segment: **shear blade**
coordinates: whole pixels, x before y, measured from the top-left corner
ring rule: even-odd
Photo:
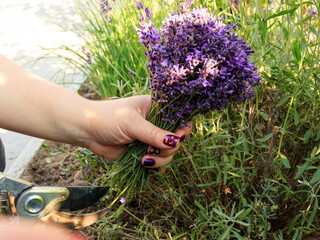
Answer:
[[[93,204],[106,194],[110,187],[83,186],[69,186],[71,187],[66,187],[69,191],[69,198],[63,202],[61,206],[60,205],[59,210],[67,210],[74,211],[78,210],[83,209]]]

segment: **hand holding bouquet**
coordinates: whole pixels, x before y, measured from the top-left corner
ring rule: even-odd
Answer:
[[[243,39],[238,38],[234,32],[236,25],[228,26],[208,13],[206,9],[190,9],[192,1],[186,1],[181,7],[177,14],[172,14],[164,21],[160,31],[154,27],[149,19],[145,21],[143,17],[140,18],[141,27],[138,31],[141,43],[145,46],[148,59],[148,66],[150,73],[150,87],[152,91],[152,97],[151,108],[147,120],[160,128],[173,132],[181,126],[185,124],[198,114],[205,114],[211,111],[224,109],[231,105],[242,103],[254,96],[253,88],[260,84],[260,78],[256,73],[256,68],[250,60],[250,56],[253,52]],[[141,165],[141,157],[145,155],[148,146],[140,142],[134,142],[117,162],[117,166],[112,174],[112,184],[118,184],[120,189],[126,189],[128,195],[140,190],[146,182],[148,170]]]

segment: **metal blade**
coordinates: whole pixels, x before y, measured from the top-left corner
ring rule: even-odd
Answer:
[[[93,204],[106,194],[110,187],[85,186],[69,186],[71,187],[66,187],[69,191],[69,198],[65,201],[62,204],[59,208],[59,210],[68,210],[73,211],[83,209]]]

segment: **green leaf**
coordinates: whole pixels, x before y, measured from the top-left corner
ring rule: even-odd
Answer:
[[[305,144],[308,143],[309,140],[312,134],[312,129],[309,129],[304,135],[303,139],[302,139]]]
[[[241,236],[234,230],[232,230],[232,235],[233,233],[234,237],[236,237],[237,240],[245,240],[247,239]]]
[[[292,45],[293,54],[297,61],[300,62],[301,60],[301,50],[299,46],[297,44],[295,40],[293,40]]]
[[[314,4],[314,2],[309,1],[305,1],[307,2],[295,3],[285,2],[285,4],[293,7],[300,7],[301,5],[308,4]]]
[[[317,133],[316,140],[314,141],[316,141],[320,140],[320,129]]]
[[[262,138],[256,139],[258,142],[266,142],[267,141],[272,137],[273,133],[271,133]]]
[[[318,36],[318,33],[316,29],[310,26],[309,28],[315,36]]]
[[[180,239],[182,239],[183,236],[187,234],[188,233],[180,233],[182,234],[175,235],[173,238],[173,240]]]
[[[275,106],[278,107],[282,105],[286,102],[287,102],[290,97],[290,95],[286,95],[278,102],[279,103]]]
[[[195,185],[198,187],[208,187],[216,183],[214,182],[209,182],[211,183],[207,183]]]
[[[206,211],[206,210],[196,199],[194,203],[201,209],[201,210]]]
[[[235,216],[235,218],[240,219],[238,220],[242,220],[246,218],[247,218],[252,210],[253,209],[245,209],[247,210],[242,210],[238,212]],[[242,202],[246,202],[248,201],[244,198],[243,197]]]
[[[297,9],[297,7],[289,10],[285,10],[274,14],[268,17],[266,20],[267,21],[273,18],[274,18],[284,15],[289,14],[293,12]]]
[[[319,153],[320,154],[320,145],[315,155],[316,157]]]
[[[308,16],[301,20],[303,21],[299,21],[298,25],[299,24],[301,24],[301,22],[304,23],[311,19],[312,18],[314,17],[311,15]]]
[[[229,226],[227,229],[219,239],[220,240],[229,239],[231,230],[232,228],[232,226]]]
[[[249,153],[248,141],[244,141],[243,146],[244,150],[246,154],[250,154]]]
[[[318,182],[320,179],[320,166],[319,166],[316,172],[310,182],[312,184]]]
[[[308,165],[308,162],[307,162],[302,166],[300,167],[296,174],[295,179],[298,179],[301,175],[306,169]]]
[[[317,212],[318,208],[318,200],[316,196],[315,199],[315,203],[311,214],[308,220],[308,222],[307,227],[309,228],[313,222],[313,220]]]
[[[281,175],[281,171],[277,174],[279,174],[279,176],[284,183],[287,183],[288,182],[285,177],[285,175],[284,177],[282,173]]]
[[[293,73],[283,70],[283,74],[290,78],[295,78],[295,75]]]
[[[214,135],[213,138],[216,139],[223,139],[236,138],[230,135]]]
[[[244,133],[242,133],[242,137],[244,138],[243,147],[246,154],[249,154],[249,151],[248,142]]]
[[[125,204],[121,204],[119,208],[117,210],[113,215],[114,218],[120,217],[118,216],[122,213],[125,206]]]
[[[294,78],[294,74],[291,72],[289,72],[285,70],[281,71],[283,72],[283,74],[290,78]]]
[[[297,111],[296,110],[295,108],[294,110],[294,124],[297,126],[299,123],[299,116]]]
[[[266,113],[262,112],[260,112],[260,114],[265,121],[268,121],[269,117]]]
[[[320,145],[318,150],[317,146],[316,148],[315,146],[311,152],[310,157],[313,158],[315,157],[320,150]]]
[[[228,171],[229,174],[236,177],[240,177],[241,176],[237,174],[232,172]]]
[[[281,159],[282,164],[287,168],[291,168],[289,161],[285,155],[281,154],[279,154]]]

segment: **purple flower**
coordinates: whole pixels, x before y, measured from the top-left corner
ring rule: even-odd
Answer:
[[[190,8],[193,3],[193,0],[185,0],[180,6],[180,10],[178,10],[182,13],[185,13],[189,11]]]
[[[102,0],[100,6],[102,12],[105,16],[108,22],[112,22],[112,19],[110,17],[110,12],[112,9],[111,5],[110,7],[108,1],[106,0]]]
[[[232,0],[232,2],[237,9],[239,6],[239,0]]]
[[[143,5],[142,1],[138,0],[135,0],[135,5],[136,3],[135,9],[138,10],[143,10],[144,9],[144,5]]]
[[[146,6],[145,11],[144,9],[147,19],[149,19],[150,21],[151,17],[151,12],[150,11]]]
[[[121,204],[124,204],[126,202],[126,198],[125,197],[121,197],[120,200]]]
[[[86,56],[87,60],[86,58],[86,63],[90,65],[91,63],[92,57],[90,52],[89,52],[84,48],[82,48],[82,53]]]
[[[310,8],[308,8],[308,12],[310,16],[311,14],[314,18],[318,17],[318,12],[316,8],[314,7]]]
[[[147,49],[146,54],[149,60],[148,65],[150,73],[150,87],[152,91],[152,100],[161,106],[163,119],[173,123],[179,120],[184,123],[197,114],[204,114],[213,110],[222,110],[230,105],[241,103],[254,96],[253,88],[260,84],[260,78],[256,73],[257,69],[251,61],[250,55],[254,52],[243,39],[237,37],[234,32],[236,25],[229,26],[223,24],[220,20],[215,18],[204,9],[188,10],[192,1],[186,1],[177,14],[172,14],[164,21],[159,34],[158,29],[152,26],[151,22],[141,21],[141,27],[138,31],[140,41]]]
[[[135,5],[136,3],[135,9],[137,10],[141,10],[144,16],[149,20],[151,19],[151,13],[149,9],[143,5],[142,1],[135,0]],[[144,17],[139,15],[138,14],[139,20],[140,22],[144,21]]]

